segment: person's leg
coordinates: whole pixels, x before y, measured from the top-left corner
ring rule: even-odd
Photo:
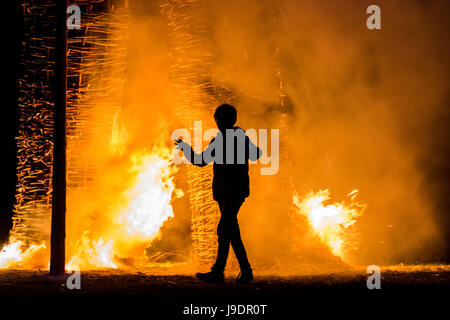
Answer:
[[[223,282],[223,273],[226,265],[230,244],[232,245],[241,269],[241,274],[236,281],[238,282],[247,283],[253,280],[252,270],[250,266],[244,245],[240,236],[240,231],[237,218],[237,215],[243,201],[234,201],[233,200],[219,203],[221,214],[221,218],[219,222],[217,230],[218,238],[218,251],[216,261],[210,273],[200,273],[196,276],[203,281],[216,283]]]
[[[251,268],[248,259],[244,245],[240,234],[240,230],[237,217],[238,212],[242,204],[242,201],[237,201],[232,204],[232,208],[230,209],[233,214],[230,220],[230,229],[231,245],[240,266],[241,271],[245,272]]]
[[[221,213],[221,217],[218,226],[217,230],[218,240],[218,251],[217,255],[216,262],[212,268],[213,271],[224,272],[229,252],[231,240],[236,232],[239,234],[239,228],[237,224],[236,216],[241,204],[242,203],[230,201],[219,201],[219,206]]]
[[[216,261],[212,268],[213,272],[223,273],[225,269],[226,264],[229,252],[230,244],[230,239],[227,234],[227,219],[222,212],[221,218],[219,222],[217,230],[218,240],[218,247]]]
[[[197,278],[203,281],[211,283],[224,283],[224,271],[226,264],[230,246],[230,239],[228,230],[229,228],[229,222],[227,218],[229,216],[224,214],[225,206],[223,202],[219,202],[219,206],[221,213],[221,217],[217,228],[218,242],[218,247],[217,256],[215,264],[211,267],[211,272],[203,273],[197,273]]]
[[[246,271],[251,268],[246,252],[243,242],[240,236],[236,237],[231,240],[231,245],[238,261],[241,271]]]
[[[233,212],[232,218],[230,218],[230,227],[231,246],[232,246],[240,266],[241,272],[236,279],[236,283],[248,283],[253,281],[253,274],[246,252],[243,242],[241,238],[239,226],[238,222],[237,217],[238,212],[243,202],[244,201],[237,201],[232,204],[231,212]]]

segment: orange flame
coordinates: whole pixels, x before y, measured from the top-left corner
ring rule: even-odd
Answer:
[[[161,153],[167,153],[163,156],[153,154],[136,156],[132,159],[135,165],[133,170],[139,172],[136,185],[126,193],[130,200],[128,207],[120,214],[119,222],[126,225],[126,229],[129,235],[133,237],[138,237],[147,240],[152,240],[157,234],[163,223],[168,219],[174,216],[171,204],[172,193],[175,192],[176,197],[181,197],[183,194],[181,190],[175,188],[173,181],[173,174],[175,170],[168,157],[170,155],[164,149]]]
[[[10,240],[10,243],[4,246],[0,252],[0,268],[21,267],[30,259],[40,252],[46,249],[46,245],[45,240],[38,245],[36,244],[32,244],[25,249],[24,248],[24,244],[22,241],[18,241]]]
[[[133,165],[130,173],[136,177],[133,185],[123,193],[125,197],[125,205],[112,214],[114,223],[106,228],[98,240],[94,240],[91,232],[86,231],[75,245],[76,250],[66,268],[77,267],[83,269],[108,268],[116,268],[120,266],[120,258],[128,258],[123,256],[142,249],[157,236],[161,227],[165,221],[174,216],[171,203],[173,194],[176,198],[183,196],[183,192],[175,187],[173,180],[174,175],[177,170],[171,159],[171,154],[168,148],[161,147],[153,149],[151,153],[145,152],[136,153],[131,157]]]
[[[75,245],[77,249],[76,253],[72,257],[70,261],[66,265],[66,270],[73,270],[75,267],[80,268],[117,268],[117,265],[113,262],[112,245],[113,244],[112,240],[105,243],[101,237],[96,241],[91,240],[89,231],[85,231],[81,239],[79,239]]]
[[[334,255],[338,256],[345,259],[347,250],[355,246],[351,239],[355,232],[351,228],[365,209],[367,205],[361,205],[355,201],[358,191],[356,189],[349,193],[350,203],[343,202],[325,205],[325,202],[330,199],[328,188],[315,193],[311,192],[300,200],[296,193],[293,197],[293,202],[299,208],[299,213],[307,217],[313,230],[324,244],[328,246]]]

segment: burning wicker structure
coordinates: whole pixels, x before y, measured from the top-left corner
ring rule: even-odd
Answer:
[[[55,1],[48,0],[36,1],[24,1],[22,3],[24,17],[25,33],[22,54],[22,73],[19,85],[20,127],[17,139],[18,179],[15,212],[11,234],[13,238],[27,242],[49,241],[50,234],[53,121],[53,103],[54,91],[52,80],[54,75],[55,29]],[[108,11],[107,1],[99,0],[92,1],[81,0],[72,2],[80,7],[83,13],[83,22],[81,30],[70,30],[68,37],[67,108],[67,187],[69,191],[84,187],[95,178],[95,164],[85,162],[83,145],[93,131],[106,132],[105,128],[112,127],[114,115],[120,110],[125,68],[127,56],[127,41],[130,16],[127,9]],[[94,113],[102,116],[93,117]]]
[[[179,105],[178,114],[180,118],[184,119],[188,127],[192,125],[195,120],[201,120],[208,125],[211,121],[211,117],[216,107],[222,103],[234,103],[239,99],[236,91],[228,87],[226,75],[221,75],[220,79],[213,79],[213,64],[220,63],[221,55],[217,48],[212,19],[209,7],[213,5],[212,1],[191,0],[187,1],[177,0],[167,0],[161,5],[168,20],[170,48],[170,54],[172,58],[171,69],[172,80],[179,93]],[[192,213],[192,236],[194,244],[194,257],[198,262],[209,264],[216,255],[216,237],[215,230],[220,214],[216,203],[212,200],[211,190],[212,170],[208,166],[200,168],[189,165],[188,172]],[[269,0],[260,2],[266,19],[261,26],[267,30],[270,45],[267,49],[273,52],[271,61],[267,66],[274,70],[273,82],[279,91],[279,103],[273,107],[283,135],[287,136],[288,103],[279,58],[278,36],[282,29],[280,8],[278,1]],[[294,192],[294,186],[288,165],[281,170],[282,180],[286,182],[287,194],[281,210],[286,215],[282,218],[286,223],[286,232],[288,228],[292,206],[291,196]],[[263,111],[254,106],[240,106],[248,117],[259,117]],[[280,156],[282,163],[289,163],[289,156],[283,147]]]
[[[207,2],[196,0],[192,1],[166,1],[162,6],[168,20],[170,48],[172,63],[171,77],[179,93],[180,107],[178,113],[179,118],[184,120],[189,129],[193,129],[193,122],[200,119],[205,123],[210,122],[210,115],[221,101],[217,100],[215,96],[209,93],[215,89],[211,81],[211,66],[214,61],[214,54],[211,44],[211,35],[208,18],[206,14]],[[208,166],[201,168],[189,165],[188,170],[189,187],[190,185],[189,195],[192,213],[191,225],[193,244],[193,258],[201,263],[209,264],[215,256],[216,250],[216,241],[215,230],[220,216],[216,202],[212,198],[211,186],[212,180],[212,168]],[[233,99],[231,95],[227,99]]]
[[[20,111],[19,126],[19,131],[17,139],[17,175],[18,179],[15,209],[11,236],[28,242],[49,239],[50,235],[52,152],[53,130],[53,97],[52,78],[54,74],[55,26],[55,5],[53,1],[22,1],[25,28],[22,55],[22,73],[19,83],[19,96],[18,103]]]
[[[70,2],[81,7],[83,21],[80,30],[70,30],[68,36],[67,69],[67,188],[68,192],[85,188],[96,178],[96,164],[87,160],[84,147],[91,136],[111,132],[115,117],[121,109],[128,49],[127,43],[130,31],[131,15],[127,8],[113,9],[109,0],[79,0]],[[18,181],[15,212],[11,237],[27,242],[39,242],[50,238],[53,119],[53,90],[51,80],[54,75],[55,25],[55,0],[22,0],[22,6],[24,11],[25,33],[22,61],[23,73],[20,82],[20,128],[17,140],[18,150]],[[166,0],[161,2],[161,9],[167,21],[171,67],[171,79],[178,93],[178,105],[177,114],[191,130],[194,120],[202,120],[205,126],[213,127],[211,115],[218,104],[236,102],[236,93],[221,82],[212,80],[212,69],[218,58],[208,8],[210,2],[199,0]],[[216,253],[216,228],[220,213],[211,193],[212,170],[209,166],[201,168],[189,166],[187,170],[191,211],[191,225],[194,261],[203,264],[210,264]],[[286,96],[280,67],[278,63],[278,49],[276,39],[278,22],[276,1],[267,1],[271,6],[267,26],[272,32],[273,57],[274,83],[278,83],[280,96],[277,112],[282,130],[287,130],[286,117]],[[282,207],[288,224],[290,196]],[[289,181],[290,194],[294,188],[285,168],[282,173],[284,180]],[[289,156],[282,152],[281,157],[286,164]]]

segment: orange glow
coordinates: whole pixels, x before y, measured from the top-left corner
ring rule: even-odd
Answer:
[[[358,191],[356,189],[349,193],[350,201],[348,204],[344,201],[339,203],[325,204],[330,198],[328,189],[315,192],[311,192],[302,199],[296,194],[293,197],[294,204],[298,207],[299,213],[307,217],[311,226],[322,242],[329,247],[333,254],[345,259],[347,250],[355,246],[351,239],[354,232],[351,228],[355,223],[357,219],[363,212],[366,206],[360,204],[355,201]]]
[[[24,267],[28,264],[29,260],[34,258],[37,253],[47,249],[45,241],[41,242],[38,246],[37,244],[32,244],[25,249],[24,248],[24,243],[21,241],[12,241],[7,245],[5,245],[2,249],[0,253],[0,268],[19,267]]]
[[[90,234],[87,230],[83,235],[83,237],[77,241],[76,246],[77,250],[70,260],[66,267],[67,270],[71,270],[76,266],[79,268],[93,269],[98,268],[117,268],[117,266],[112,260],[112,247],[113,241],[111,240],[105,243],[101,236],[96,242],[90,239]]]
[[[120,264],[120,258],[135,258],[136,253],[142,257],[144,253],[143,249],[157,236],[161,227],[165,221],[174,216],[171,203],[172,196],[181,197],[184,192],[174,187],[173,176],[177,169],[171,162],[169,149],[163,147],[154,149],[152,153],[144,152],[137,153],[131,156],[133,165],[129,174],[135,176],[134,184],[123,193],[125,206],[119,206],[117,211],[110,213],[113,224],[105,227],[101,237],[95,238],[91,231],[85,231],[81,239],[76,242],[74,254],[65,268],[69,269],[76,266],[82,269],[111,268],[118,268]]]
[[[132,167],[125,173],[132,182],[128,188],[118,192],[115,196],[117,203],[113,205],[113,210],[108,212],[107,220],[99,223],[100,233],[94,229],[84,231],[81,237],[75,241],[69,234],[67,241],[68,248],[68,262],[65,270],[111,268],[118,269],[123,258],[142,259],[144,255],[144,249],[158,236],[161,226],[170,218],[174,217],[173,209],[171,204],[172,198],[183,196],[183,192],[175,187],[173,180],[175,174],[178,169],[172,162],[169,148],[163,147],[154,147],[151,152],[146,151],[138,152],[130,156]],[[44,240],[40,245],[33,244],[26,248],[22,241],[12,241],[0,251],[0,268],[48,268],[47,261],[37,254],[42,252],[48,256],[48,249]],[[68,214],[72,214],[73,208],[68,207]],[[109,225],[107,221],[112,221]]]
[[[438,41],[437,28],[423,27],[430,20],[427,11],[446,12],[436,3],[420,9],[403,8],[404,30],[383,34],[367,31],[360,6],[352,3],[281,0],[274,8],[273,2],[249,1],[214,2],[162,0],[158,11],[145,1],[135,1],[136,7],[123,11],[101,12],[84,17],[83,32],[69,33],[68,56],[66,267],[83,269],[145,267],[159,255],[158,263],[183,261],[204,266],[212,264],[217,252],[217,228],[220,212],[211,192],[212,165],[199,168],[189,164],[178,166],[172,163],[170,132],[185,127],[192,134],[195,121],[203,121],[202,134],[215,127],[214,110],[220,103],[232,103],[238,110],[237,125],[245,129],[280,129],[279,172],[272,176],[260,175],[262,163],[250,166],[250,195],[240,209],[238,217],[244,243],[256,271],[267,267],[272,272],[301,270],[296,260],[303,261],[302,270],[309,270],[309,265],[328,267],[340,258],[346,263],[387,265],[401,261],[409,263],[438,257],[446,249],[445,232],[439,222],[444,215],[442,194],[434,189],[444,159],[439,157],[438,147],[447,145],[444,138],[435,145],[431,136],[440,134],[443,127],[434,127],[434,121],[440,125],[448,105],[447,75],[442,67],[443,41]],[[51,134],[36,140],[39,127],[26,129],[37,121],[19,120],[25,129],[18,140],[17,195],[11,240],[0,253],[0,268],[46,268],[49,261],[51,220]],[[24,96],[18,107],[27,113],[51,116],[52,108],[43,113],[30,88],[39,88],[40,77],[19,79]],[[51,68],[40,68],[39,59],[32,58],[22,62],[47,75]],[[255,143],[268,146],[264,155],[271,155],[271,139],[259,139]],[[356,187],[364,193],[362,203],[370,203],[370,211],[357,201]],[[429,79],[428,90],[423,90],[423,78]],[[174,200],[183,195],[182,187],[189,199]],[[398,4],[387,5],[392,10],[398,10]],[[407,42],[398,40],[411,33]],[[283,248],[296,249],[286,255]]]
[[[136,185],[131,190],[127,191],[127,197],[130,199],[128,207],[120,214],[119,222],[125,225],[129,236],[135,238],[140,238],[144,240],[152,240],[157,233],[159,229],[166,220],[174,216],[171,201],[172,193],[175,191],[177,197],[181,197],[183,192],[175,187],[172,180],[175,167],[170,165],[167,152],[164,157],[153,154],[136,156],[132,159],[135,165],[134,170],[138,173]],[[163,150],[164,153],[168,150]]]

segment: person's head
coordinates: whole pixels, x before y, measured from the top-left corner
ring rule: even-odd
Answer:
[[[215,120],[218,128],[221,132],[225,132],[226,129],[230,129],[233,128],[235,123],[236,123],[237,117],[237,112],[235,108],[231,105],[227,104],[222,104],[215,110],[214,117]]]

